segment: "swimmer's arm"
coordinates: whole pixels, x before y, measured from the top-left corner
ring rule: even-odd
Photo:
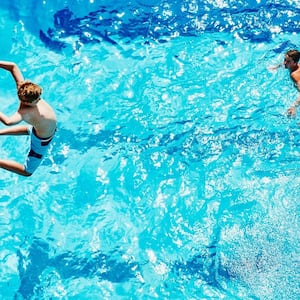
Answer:
[[[284,64],[282,63],[280,63],[274,66],[269,66],[267,69],[270,71],[274,71],[280,68],[281,66],[282,68]]]
[[[291,79],[292,79],[297,90],[300,92],[300,81],[298,77],[295,77],[295,75],[291,74]]]
[[[4,124],[8,126],[13,125],[20,123],[23,119],[22,115],[18,112],[9,117],[4,114],[5,113],[0,112],[0,121]]]
[[[4,69],[11,72],[12,75],[17,85],[18,86],[23,80],[24,82],[24,78],[19,68],[14,62],[4,61],[0,61],[0,68]]]
[[[300,94],[299,94],[292,106],[296,107],[300,105]]]
[[[287,114],[290,116],[295,116],[296,114],[296,107],[300,105],[300,94],[299,94],[292,106],[288,109]]]

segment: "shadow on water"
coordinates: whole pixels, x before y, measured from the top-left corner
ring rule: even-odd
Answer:
[[[32,296],[43,292],[40,285],[41,283],[40,279],[43,272],[48,268],[54,269],[59,275],[61,279],[80,278],[80,277],[87,278],[97,277],[101,280],[105,280],[116,283],[127,281],[134,277],[136,271],[137,273],[138,265],[134,262],[122,260],[121,255],[117,252],[107,255],[100,252],[93,253],[90,258],[82,257],[78,256],[74,253],[68,252],[54,256],[50,256],[49,253],[51,252],[50,245],[46,242],[40,239],[34,238],[25,255],[24,255],[22,250],[18,251],[19,263],[18,268],[20,279],[20,286],[16,296],[20,295],[25,299],[30,299]]]
[[[240,1],[235,3],[231,1],[231,7],[219,8],[205,2],[192,5],[186,1],[182,3],[175,1],[166,6],[163,2],[147,6],[132,2],[129,7],[117,2],[106,6],[101,6],[96,10],[82,17],[77,17],[68,7],[58,11],[53,16],[53,26],[48,28],[47,33],[40,29],[40,38],[47,47],[58,52],[68,46],[67,37],[73,37],[76,41],[76,46],[79,50],[81,44],[106,42],[113,45],[118,45],[117,40],[121,39],[128,43],[138,37],[143,38],[144,42],[156,41],[163,43],[176,36],[199,36],[204,33],[227,32],[237,35],[242,39],[255,43],[266,42],[271,42],[275,26],[280,32],[295,33],[299,32],[298,19],[300,9],[284,4],[275,4],[270,1],[259,2],[255,1],[244,3]],[[283,43],[280,48],[287,46]]]
[[[114,283],[122,283],[143,276],[143,269],[148,262],[142,263],[131,260],[124,260],[120,252],[116,251],[106,254],[99,252],[92,253],[89,258],[81,256],[69,251],[58,255],[49,255],[53,252],[50,245],[42,239],[34,238],[28,249],[20,249],[17,254],[19,259],[18,268],[20,280],[20,287],[15,295],[15,299],[23,298],[24,299],[30,299],[34,296],[43,296],[43,289],[41,279],[43,272],[47,269],[53,269],[59,275],[60,279],[91,278],[97,277],[99,281],[104,280]],[[216,274],[226,279],[230,279],[229,272],[221,268],[218,269],[216,249],[216,246],[207,247],[205,251],[186,260],[177,260],[169,264],[170,273],[179,278],[183,276],[193,276],[193,278],[201,278],[206,284],[211,285],[217,288],[221,288],[216,278]]]

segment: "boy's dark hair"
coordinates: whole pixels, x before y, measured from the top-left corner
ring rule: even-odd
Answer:
[[[290,57],[294,62],[298,63],[300,58],[300,52],[297,50],[293,50],[295,49],[287,51],[286,55]]]
[[[31,103],[37,100],[39,100],[42,93],[42,89],[40,86],[29,81],[23,81],[18,87],[18,96],[20,100],[20,101],[24,102]]]

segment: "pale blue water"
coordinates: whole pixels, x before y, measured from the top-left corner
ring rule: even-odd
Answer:
[[[297,95],[285,69],[269,72],[267,67],[281,61],[286,50],[299,47],[299,17],[300,6],[298,1],[148,1],[116,2],[96,1],[18,1],[1,1],[0,9],[1,60],[16,61],[26,77],[42,85],[44,97],[55,108],[59,121],[59,128],[50,152],[33,176],[25,178],[0,170],[0,244],[0,299],[300,299],[299,244],[299,201],[300,135],[299,118],[286,118],[286,111]],[[0,91],[1,111],[10,115],[18,106],[14,82],[9,73],[0,70]],[[27,151],[27,137],[2,137],[0,141],[0,157],[23,161]]]

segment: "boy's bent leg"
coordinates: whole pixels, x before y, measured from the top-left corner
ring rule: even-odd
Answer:
[[[29,133],[28,131],[29,127],[25,125],[23,126],[17,126],[1,129],[0,130],[0,135],[28,135]]]
[[[0,160],[0,168],[10,171],[23,176],[27,176],[27,177],[32,175],[32,173],[29,173],[26,171],[24,166],[14,161],[10,160]]]

